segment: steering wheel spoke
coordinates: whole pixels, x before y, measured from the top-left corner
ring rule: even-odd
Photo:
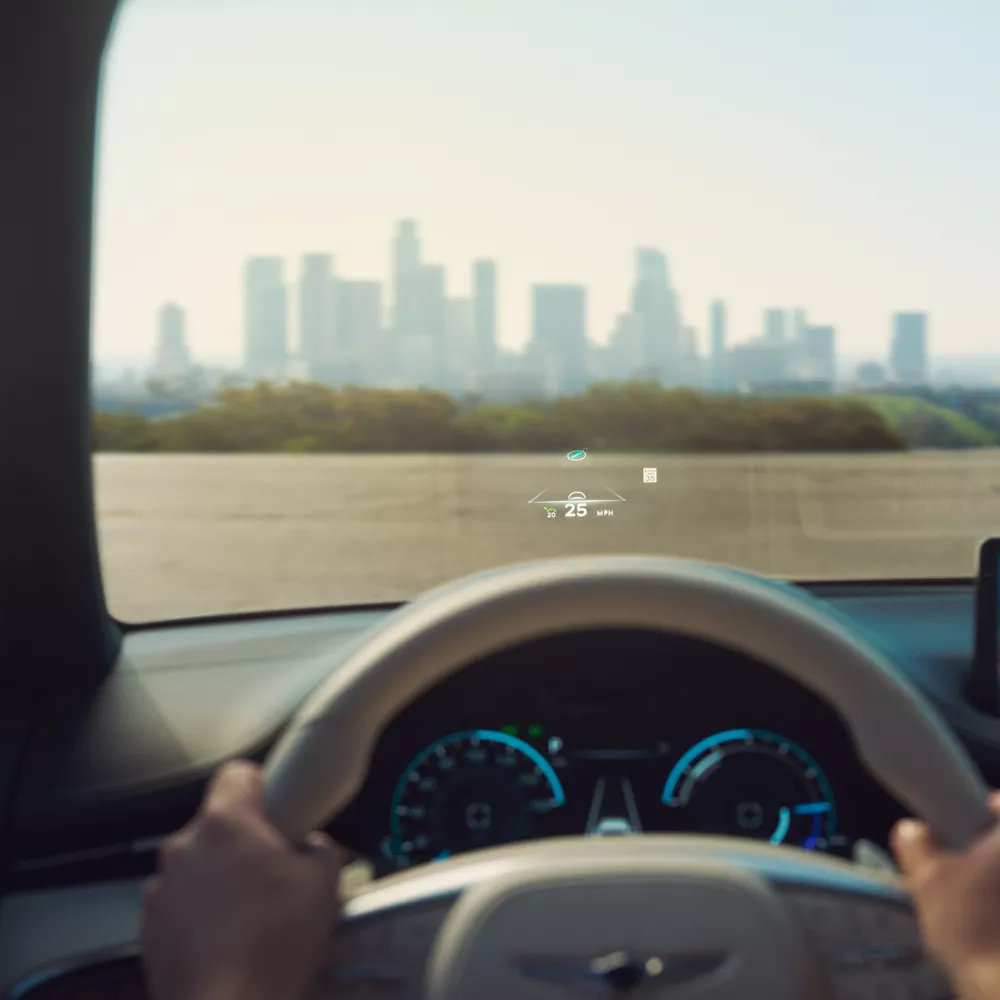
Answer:
[[[836,1000],[943,1000],[951,995],[948,982],[932,958],[925,952],[915,915],[907,902],[874,892],[836,891],[793,885],[781,887],[783,898],[802,929],[818,961],[823,964]]]
[[[441,928],[456,898],[452,896],[413,904],[391,905],[360,917],[346,917],[336,934],[334,949],[322,992],[335,997],[383,997],[399,1000],[416,1000],[423,997],[426,967]]]

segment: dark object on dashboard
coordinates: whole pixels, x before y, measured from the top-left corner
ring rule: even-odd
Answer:
[[[1000,715],[1000,644],[997,639],[1000,626],[1000,607],[998,603],[998,576],[1000,572],[1000,538],[989,538],[980,545],[975,595],[974,657],[968,683],[968,693],[971,701],[977,708],[994,716]]]

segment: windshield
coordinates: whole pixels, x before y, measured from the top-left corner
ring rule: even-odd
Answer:
[[[101,551],[111,612],[129,622],[252,610],[399,601],[455,576],[518,560],[578,553],[659,553],[713,560],[798,580],[971,576],[975,544],[1000,524],[1000,357],[994,345],[995,251],[1000,242],[1000,140],[993,125],[1000,7],[990,4],[736,2],[389,0],[126,0],[106,54],[99,123],[95,242],[93,442]]]

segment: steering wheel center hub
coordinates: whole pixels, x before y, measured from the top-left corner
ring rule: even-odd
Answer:
[[[557,864],[544,857],[464,893],[445,921],[429,969],[429,995],[437,1000],[544,995],[559,985],[570,995],[656,997],[682,986],[696,984],[700,998],[731,997],[736,979],[743,994],[781,1000],[807,995],[814,975],[807,951],[782,902],[763,879],[735,865],[666,857],[628,859],[602,843],[590,841]]]

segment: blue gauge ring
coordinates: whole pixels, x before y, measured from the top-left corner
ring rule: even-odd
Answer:
[[[520,753],[535,764],[551,789],[553,806],[558,807],[565,804],[566,798],[563,786],[551,763],[534,747],[519,738],[494,730],[480,729],[450,733],[425,747],[408,763],[396,785],[392,799],[390,817],[390,839],[395,846],[402,840],[398,812],[410,775],[424,764],[440,747],[474,738],[484,742],[505,745]]]
[[[770,731],[755,729],[741,728],[718,732],[694,744],[681,756],[668,775],[661,796],[661,804],[669,806],[685,805],[677,797],[678,791],[686,780],[694,782],[722,758],[722,747],[731,743],[743,743],[757,739],[773,746],[784,746],[791,755],[803,765],[803,779],[814,784],[819,796],[815,801],[782,805],[775,828],[768,840],[773,845],[783,844],[788,834],[793,816],[813,815],[813,828],[802,847],[808,850],[814,849],[821,838],[824,827],[831,832],[835,827],[835,808],[833,792],[829,782],[820,766],[806,751],[792,741]],[[806,775],[811,770],[812,778]]]

